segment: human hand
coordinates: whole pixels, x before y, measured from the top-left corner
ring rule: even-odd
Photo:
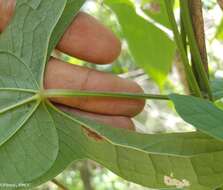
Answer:
[[[96,19],[85,13],[80,12],[73,21],[58,44],[56,49],[71,56],[97,64],[107,64],[113,62],[119,55],[121,50],[121,46],[120,42],[111,31],[98,22]],[[66,63],[58,59],[52,57],[47,65],[45,75],[45,89],[67,89],[93,91],[123,92],[132,93],[143,93],[141,87],[132,81],[124,79],[114,75],[79,66]],[[59,108],[100,122],[106,124],[116,127],[134,130],[134,125],[131,118],[141,112],[145,104],[144,100],[123,99],[119,98],[76,97],[74,98],[55,98],[50,100],[57,105]],[[4,30],[12,17],[15,5],[15,0],[0,0],[0,31]]]

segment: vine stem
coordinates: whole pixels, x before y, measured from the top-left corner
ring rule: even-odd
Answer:
[[[119,98],[138,99],[145,99],[164,100],[169,100],[171,99],[167,96],[169,95],[163,95],[147,94],[129,93],[124,93],[110,92],[88,91],[84,91],[60,89],[51,89],[49,90],[44,90],[41,95],[42,97],[46,98],[65,97],[110,97]]]
[[[203,65],[207,74],[208,75],[209,75],[208,60],[207,56],[207,52],[205,38],[205,31],[204,24],[203,9],[202,0],[189,0],[188,3],[189,6],[189,10],[191,18],[194,34],[196,40],[197,46],[199,50]]]
[[[61,183],[57,180],[56,179],[52,179],[51,182],[55,184],[55,185],[59,187],[60,190],[68,190],[68,188],[66,187]]]
[[[183,17],[184,27],[185,31],[186,30],[191,51],[192,56],[194,61],[194,66],[199,75],[200,79],[201,77],[202,86],[205,90],[206,94],[207,93],[210,100],[213,100],[212,94],[209,82],[208,76],[204,67],[203,62],[201,57],[200,52],[198,48],[197,43],[193,29],[189,8],[188,0],[180,0]]]
[[[223,10],[223,0],[217,0],[218,3],[222,10]]]
[[[183,23],[183,11],[184,10],[180,9],[180,31],[181,37],[183,44],[183,45],[186,55],[188,55],[187,50],[187,35],[185,31],[185,27]]]
[[[187,80],[190,87],[192,91],[196,96],[201,97],[202,97],[202,94],[191,67],[186,53],[184,47],[183,40],[182,42],[181,36],[178,29],[174,14],[173,9],[171,2],[172,1],[166,0],[165,1],[165,3],[167,12],[169,19],[169,20],[171,24],[175,39],[176,43],[178,47],[181,58],[184,65],[185,71],[187,76]]]

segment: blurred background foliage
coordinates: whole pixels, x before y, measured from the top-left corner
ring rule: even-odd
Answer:
[[[168,20],[163,0],[88,0],[83,9],[83,11],[90,13],[107,26],[119,37],[122,42],[122,52],[119,58],[111,65],[97,65],[89,63],[70,57],[59,52],[55,52],[55,56],[59,56],[66,61],[72,64],[76,64],[119,75],[124,78],[127,78],[135,81],[142,86],[146,93],[162,93],[167,94],[172,92],[183,93],[188,93],[188,88],[185,79],[185,75],[178,56]],[[126,181],[120,178],[106,169],[91,161],[81,161],[73,164],[53,180],[36,189],[47,190],[141,190],[148,189]],[[216,0],[203,0],[207,51],[210,68],[210,75],[211,79],[223,77],[223,58],[222,54],[223,46],[223,12]],[[190,126],[186,125],[177,115],[174,111],[172,105],[166,102],[148,100],[145,109],[140,115],[138,115],[134,120],[138,132],[149,133],[160,133],[190,131],[194,129]],[[172,0],[174,6],[177,20],[179,21],[179,2]],[[223,105],[220,101],[219,105]]]

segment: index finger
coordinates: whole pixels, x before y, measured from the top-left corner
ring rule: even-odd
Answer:
[[[61,51],[70,55],[78,58],[83,60],[98,64],[105,64],[113,62],[119,55],[121,51],[121,44],[118,38],[114,35],[112,31],[107,28],[98,21],[93,17],[81,11],[75,18],[64,34],[62,38],[57,47]]]
[[[64,34],[57,46],[57,49],[71,56],[90,62],[100,64],[105,64],[113,62],[119,55],[121,50],[121,44],[117,37],[109,29],[104,26],[93,17],[85,13],[81,12],[76,15],[73,21],[67,29]],[[14,10],[15,5],[17,0],[0,0],[0,32],[4,30],[7,25],[12,17]]]

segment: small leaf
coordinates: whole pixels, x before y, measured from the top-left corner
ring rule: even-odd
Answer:
[[[172,64],[173,58],[175,51],[175,45],[173,41],[169,39],[166,33],[165,33],[149,22],[140,16],[136,14],[134,7],[130,0],[106,0],[105,2],[115,13],[121,26],[124,35],[127,41],[132,55],[135,60],[136,64],[144,69],[147,74],[155,80],[161,87],[163,83],[170,70]],[[161,56],[157,56],[157,52],[161,54]]]
[[[223,139],[223,111],[218,108],[212,103],[209,101],[202,99],[190,96],[186,96],[173,94],[169,96],[173,102],[178,113],[184,120],[192,125],[199,130],[209,135],[222,141]]]
[[[218,78],[212,81],[211,82],[211,86],[214,98],[216,100],[223,98],[223,80],[222,78]]]
[[[142,8],[146,14],[157,22],[168,28],[171,28],[171,26],[169,22],[168,16],[167,14],[165,5],[164,0],[143,0],[142,3]],[[172,1],[174,5],[174,0],[172,0]]]
[[[221,41],[223,40],[223,19],[222,19],[218,27],[217,28],[216,35],[215,33],[215,38],[216,38]]]

